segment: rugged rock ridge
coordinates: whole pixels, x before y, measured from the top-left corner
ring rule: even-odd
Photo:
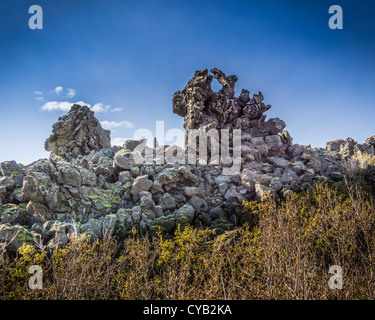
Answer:
[[[227,76],[218,69],[211,69],[211,76],[207,70],[197,71],[184,89],[175,93],[173,99],[173,111],[185,118],[185,129],[241,129],[242,157],[240,173],[232,176],[223,175],[223,167],[218,165],[159,164],[160,150],[168,150],[167,146],[145,147],[145,140],[129,140],[121,147],[110,147],[110,133],[102,128],[92,112],[85,106],[74,105],[66,116],[59,118],[45,144],[47,150],[51,151],[50,159],[41,159],[27,166],[10,161],[0,163],[0,242],[8,243],[7,250],[12,254],[24,243],[43,245],[51,251],[66,244],[68,240],[67,233],[74,232],[89,234],[92,239],[101,238],[105,232],[113,233],[122,240],[135,230],[142,234],[153,234],[159,230],[170,234],[177,224],[189,224],[225,230],[247,221],[249,217],[241,211],[242,200],[260,199],[266,192],[282,197],[287,190],[298,191],[310,188],[313,183],[321,181],[336,181],[343,178],[343,168],[346,163],[374,155],[375,137],[368,138],[364,144],[358,144],[351,138],[329,142],[324,150],[308,146],[294,145],[283,121],[277,118],[266,120],[265,112],[271,107],[263,103],[263,96],[260,92],[251,98],[248,90],[243,90],[239,97],[233,96],[237,76]],[[154,162],[150,164],[137,164],[136,158],[148,151],[152,151]],[[223,85],[219,92],[212,92],[211,82],[214,77]]]

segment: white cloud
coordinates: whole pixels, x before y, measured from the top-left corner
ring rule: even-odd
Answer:
[[[128,141],[128,138],[120,137],[114,137],[116,138],[112,138],[111,141],[112,146],[122,146],[127,139]]]
[[[75,96],[76,94],[76,90],[71,88],[68,88],[67,91],[66,96],[69,98],[71,98]]]
[[[82,101],[79,101],[74,103],[67,101],[48,101],[50,102],[46,102],[42,107],[41,110],[46,111],[57,111],[55,110],[62,111],[70,111],[72,105],[74,104],[78,104],[82,106],[86,106],[90,108],[91,108],[91,105]]]
[[[69,111],[71,106],[74,104],[77,104],[89,107],[93,112],[98,113],[102,113],[110,111],[111,112],[118,112],[124,110],[121,108],[116,108],[112,109],[110,105],[106,105],[102,102],[96,103],[93,105],[87,103],[83,101],[80,101],[73,103],[69,101],[48,101],[43,97],[43,92],[39,91],[34,92],[37,96],[34,98],[38,101],[45,102],[41,109],[45,111],[53,111],[57,110],[62,111]],[[73,98],[76,94],[76,90],[72,88],[68,88],[66,91],[62,86],[59,86],[54,89],[49,91],[49,94],[58,95],[62,97],[69,98]],[[130,123],[126,124],[122,123],[121,126],[128,126]]]
[[[57,86],[53,91],[58,95],[63,92],[63,87],[61,86]]]
[[[72,105],[72,103],[64,101],[60,102],[54,101],[49,101],[51,102],[47,102],[42,106],[42,110],[45,111],[53,111],[58,110],[65,111],[69,111]]]
[[[71,88],[64,89],[62,86],[58,86],[54,89],[53,90],[49,90],[49,93],[53,95],[56,95],[68,98],[73,98],[76,94],[77,91],[75,89]],[[40,91],[36,91],[35,94],[40,95],[44,94]]]
[[[93,111],[97,113],[103,112],[107,112],[110,108],[110,106],[109,105],[105,105],[102,103],[97,103],[90,109]]]
[[[115,109],[111,109],[110,112],[119,112],[123,110],[123,108],[113,108]]]
[[[125,120],[123,121],[115,122],[117,121],[110,121],[104,120],[106,121],[102,121],[101,124],[105,129],[109,129],[126,128],[128,129],[134,127],[134,124],[130,122]]]

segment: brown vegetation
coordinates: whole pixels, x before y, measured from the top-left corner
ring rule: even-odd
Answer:
[[[375,276],[373,272],[375,265],[375,242],[374,234],[375,208],[371,198],[357,185],[353,187],[347,186],[346,193],[320,185],[305,194],[288,193],[285,200],[277,200],[267,197],[261,202],[244,202],[244,211],[252,217],[253,223],[217,236],[212,230],[201,230],[190,227],[178,228],[173,239],[166,239],[160,235],[152,239],[139,237],[135,234],[120,245],[111,236],[100,241],[92,242],[87,238],[72,234],[67,248],[57,249],[51,257],[31,246],[22,246],[16,259],[0,258],[0,295],[2,299],[375,299]],[[36,264],[43,268],[43,289],[31,290],[28,286],[29,275],[28,268]],[[330,290],[328,282],[331,276],[328,272],[331,265],[340,265],[343,271],[343,290]]]

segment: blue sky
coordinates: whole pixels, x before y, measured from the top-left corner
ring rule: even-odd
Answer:
[[[344,1],[332,0],[284,1],[276,0],[260,1],[183,0],[167,1],[63,0],[0,0],[0,161],[13,160],[26,164],[49,154],[44,151],[44,141],[49,136],[53,123],[67,111],[47,110],[67,105],[61,102],[86,102],[94,109],[99,120],[112,128],[112,139],[116,141],[133,136],[135,129],[146,128],[154,131],[156,121],[164,119],[166,130],[183,127],[183,119],[172,113],[171,101],[174,91],[182,89],[197,69],[217,67],[227,74],[236,74],[239,78],[236,91],[238,95],[243,87],[253,93],[261,90],[267,103],[273,106],[267,113],[268,117],[279,117],[285,121],[295,143],[322,146],[328,141],[349,136],[360,142],[374,134],[375,100],[375,3],[371,1]],[[344,13],[344,30],[331,30],[328,26],[328,8],[335,4],[341,5]],[[43,7],[44,30],[32,30],[28,28],[29,7],[35,4]]]

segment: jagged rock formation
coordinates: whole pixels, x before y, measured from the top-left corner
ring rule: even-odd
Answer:
[[[241,169],[239,173],[231,176],[223,175],[223,165],[164,164],[160,162],[160,151],[167,151],[174,147],[160,146],[155,142],[153,148],[146,147],[146,140],[129,140],[121,147],[110,147],[109,131],[103,130],[91,111],[85,106],[73,105],[69,113],[58,120],[45,144],[47,150],[51,151],[50,159],[42,159],[26,166],[10,161],[0,163],[0,242],[8,243],[8,252],[13,253],[24,243],[41,243],[51,251],[66,244],[68,240],[67,234],[71,232],[86,233],[93,239],[101,238],[104,233],[113,233],[122,240],[135,229],[139,233],[152,235],[159,230],[166,233],[172,233],[177,224],[189,224],[225,230],[246,221],[249,217],[241,211],[242,200],[260,199],[266,192],[282,197],[287,190],[298,191],[310,188],[313,183],[323,181],[336,181],[343,178],[343,164],[360,157],[365,158],[374,155],[375,135],[359,145],[352,139],[332,141],[323,149],[294,145],[283,121],[277,118],[266,120],[265,112],[271,107],[263,103],[263,96],[260,92],[251,98],[248,90],[243,90],[239,97],[233,96],[237,76],[227,76],[218,69],[211,69],[211,76],[207,70],[197,71],[183,90],[175,93],[173,99],[173,111],[185,118],[185,129],[241,129]],[[211,82],[214,77],[223,85],[219,92],[212,92]],[[151,153],[152,164],[138,164],[137,159]]]
[[[102,128],[100,123],[94,116],[94,112],[87,107],[74,104],[69,113],[61,118],[54,124],[51,136],[45,141],[45,149],[69,159],[74,158],[80,155],[87,155],[93,150],[97,151],[103,148],[110,148],[110,131]]]
[[[211,70],[213,76],[208,74],[208,70],[197,71],[193,77],[182,91],[177,91],[173,97],[173,112],[185,118],[184,129],[196,129],[202,127],[207,130],[212,128],[219,129],[233,129],[238,128],[249,131],[248,129],[254,128],[253,132],[266,118],[264,114],[271,106],[263,104],[263,96],[261,92],[254,94],[251,99],[249,90],[242,90],[240,97],[235,97],[235,84],[238,80],[235,75],[227,76],[220,70],[215,68]],[[213,92],[211,88],[211,84],[213,77],[222,85],[222,89],[218,92]]]
[[[329,142],[327,142],[326,146],[326,150],[331,153],[336,153],[345,159],[348,159],[362,154],[375,155],[375,135],[365,140],[365,144],[359,144],[351,138],[347,138],[345,141],[341,139]]]
[[[221,71],[215,68],[210,71],[214,74],[209,76],[208,70],[197,71],[194,76],[188,83],[182,91],[177,91],[174,95],[172,100],[173,106],[173,112],[185,118],[184,125],[188,136],[188,129],[199,129],[207,131],[211,129],[241,129],[242,135],[242,155],[245,159],[261,161],[264,156],[279,156],[285,153],[288,147],[292,145],[292,140],[288,132],[284,130],[286,126],[284,122],[278,118],[272,118],[267,121],[264,113],[272,107],[263,103],[264,98],[261,92],[255,93],[251,99],[249,90],[243,89],[239,97],[234,96],[235,85],[237,78],[235,75],[227,76]],[[223,88],[218,92],[213,92],[211,88],[211,83],[213,78],[217,79]],[[184,141],[188,141],[187,135]]]

